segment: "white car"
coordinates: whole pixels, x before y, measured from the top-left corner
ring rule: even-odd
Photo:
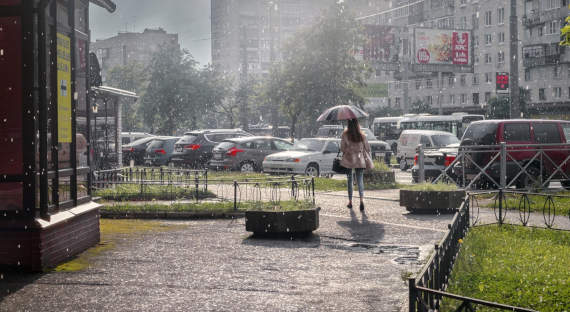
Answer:
[[[291,150],[268,155],[264,160],[262,164],[264,172],[269,173],[304,174],[311,176],[315,176],[333,174],[332,169],[333,161],[340,149],[340,139],[332,138],[306,138],[295,142],[294,146]]]

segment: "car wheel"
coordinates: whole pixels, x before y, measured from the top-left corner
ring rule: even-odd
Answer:
[[[255,167],[253,163],[248,161],[244,161],[246,162],[242,162],[240,166],[240,171],[243,172],[253,172],[255,171]]]
[[[570,180],[564,180],[566,181],[561,181],[561,183],[562,187],[566,189],[566,190],[570,190]]]
[[[536,165],[532,165],[527,168],[527,173],[529,174],[524,173],[523,172],[516,183],[517,188],[525,189],[529,190],[534,188],[538,186],[541,187],[539,182],[540,178],[540,169],[535,166]],[[544,187],[546,188],[550,185],[549,181]],[[535,178],[536,181],[529,177],[529,175]]]
[[[317,177],[319,176],[319,169],[317,164],[316,164],[313,163],[308,165],[305,171],[306,176]]]
[[[399,165],[400,163],[400,168],[402,171],[406,171],[408,169],[408,165],[406,160],[405,158],[401,158],[400,162]]]

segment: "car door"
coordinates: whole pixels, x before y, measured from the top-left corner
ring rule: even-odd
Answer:
[[[252,152],[250,157],[251,157],[255,164],[256,168],[261,168],[263,160],[265,156],[272,153],[272,144],[271,140],[267,138],[262,138],[264,139],[257,139],[253,142],[255,142],[255,148]]]
[[[330,173],[332,170],[332,166],[334,158],[336,157],[340,149],[340,142],[336,141],[329,141],[325,146],[319,160],[320,172],[321,174],[326,173]]]
[[[507,150],[508,155],[507,158],[507,177],[509,179],[515,175],[520,171],[520,167],[513,161],[516,161],[521,167],[537,153],[531,150],[535,147],[529,147],[528,145],[533,143],[531,135],[531,124],[528,122],[510,122],[503,124],[502,135],[502,139],[508,145]],[[506,182],[510,184],[510,181]]]
[[[561,136],[562,132],[557,123],[551,122],[545,123],[535,122],[532,127],[534,138],[537,144],[560,144],[564,142]],[[547,157],[543,157],[543,165],[544,173],[547,177],[556,170],[556,167],[562,165],[568,153],[563,146],[557,145],[546,145],[540,149],[542,149]],[[566,164],[562,168],[564,171]],[[560,176],[559,171],[556,176]]]

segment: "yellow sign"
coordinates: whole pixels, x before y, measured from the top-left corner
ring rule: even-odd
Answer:
[[[58,112],[58,143],[71,143],[72,139],[71,128],[71,66],[70,43],[70,38],[57,32],[57,72],[58,100],[57,104]]]

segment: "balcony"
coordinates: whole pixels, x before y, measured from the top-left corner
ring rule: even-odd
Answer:
[[[530,13],[532,14],[524,15],[523,14],[522,21],[523,26],[528,28],[540,25],[550,21],[555,20],[564,19],[567,15],[567,10],[561,9],[557,9],[545,11],[541,11]]]
[[[523,61],[523,66],[527,68],[530,68],[542,66],[547,66],[560,64],[560,54],[555,54],[557,55],[547,55],[539,57],[532,57],[524,58]]]

